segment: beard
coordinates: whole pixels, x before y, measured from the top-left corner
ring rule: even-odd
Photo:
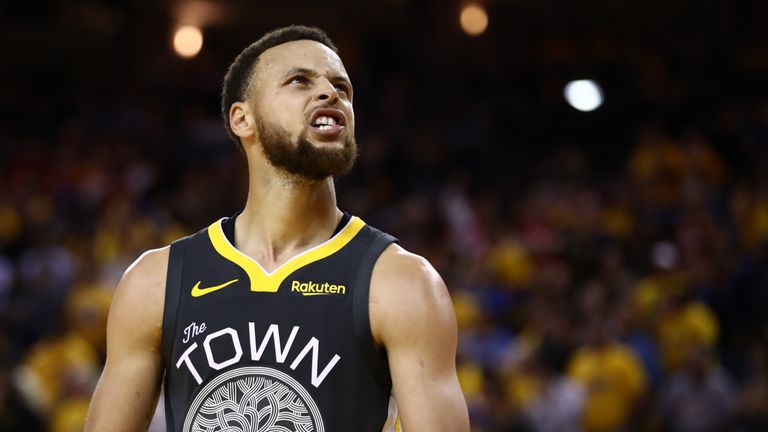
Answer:
[[[268,125],[260,119],[256,119],[256,126],[265,156],[270,164],[295,176],[311,180],[321,180],[329,176],[339,176],[348,173],[353,166],[358,153],[357,145],[353,134],[348,133],[340,149],[333,149],[318,147],[310,142],[308,136],[308,126],[303,129],[295,142],[291,142],[288,131],[276,125]]]

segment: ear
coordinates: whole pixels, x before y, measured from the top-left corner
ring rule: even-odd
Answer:
[[[242,139],[252,137],[255,133],[255,124],[253,116],[249,106],[243,102],[236,102],[231,105],[229,112],[229,121],[231,129],[235,135]]]

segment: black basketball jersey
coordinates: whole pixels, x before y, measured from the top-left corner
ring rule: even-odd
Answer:
[[[396,239],[367,225],[359,218],[345,215],[336,233],[327,241],[293,258],[272,272],[265,271],[257,262],[234,247],[234,218],[224,218],[195,234],[171,244],[163,323],[163,353],[166,369],[164,383],[167,431],[276,431],[361,432],[399,429],[396,405],[391,397],[391,381],[385,353],[375,345],[371,335],[368,311],[369,286],[373,267],[381,252]]]

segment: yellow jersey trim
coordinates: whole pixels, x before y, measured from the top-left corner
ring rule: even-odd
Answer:
[[[221,224],[223,218],[210,225],[208,229],[208,233],[215,250],[222,256],[241,267],[246,273],[250,280],[250,288],[252,292],[262,292],[273,293],[277,292],[282,282],[291,274],[297,270],[309,264],[320,260],[334,254],[350,242],[366,224],[360,218],[353,216],[343,228],[329,240],[297,255],[286,262],[272,272],[268,272],[254,259],[235,248],[225,236]]]

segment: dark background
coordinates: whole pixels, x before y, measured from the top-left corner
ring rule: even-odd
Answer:
[[[768,184],[766,177],[768,142],[768,3],[760,1],[563,1],[501,0],[485,2],[490,27],[476,38],[461,32],[458,1],[307,2],[176,2],[139,0],[3,2],[0,6],[0,268],[0,430],[79,430],[104,357],[103,325],[114,285],[122,272],[143,250],[161,246],[241,208],[245,200],[245,164],[234,144],[228,141],[218,116],[220,83],[228,65],[241,49],[273,28],[294,23],[322,26],[335,41],[354,84],[360,161],[352,174],[336,180],[340,207],[399,237],[403,246],[428,258],[443,276],[455,301],[460,328],[459,371],[475,430],[613,430],[748,431],[768,428]],[[564,102],[563,88],[571,79],[595,79],[603,88],[606,102],[594,112],[579,112]],[[192,60],[176,57],[170,44],[175,27],[185,23],[201,25],[205,38],[202,52]]]

